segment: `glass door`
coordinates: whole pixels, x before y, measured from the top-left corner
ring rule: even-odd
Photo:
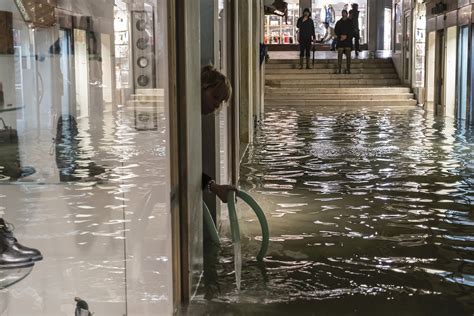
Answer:
[[[468,54],[469,34],[469,30],[468,26],[464,26],[460,28],[459,36],[458,53],[458,74],[457,101],[457,117],[463,120],[467,119],[467,98],[468,84],[467,80],[468,76]]]
[[[0,219],[15,227],[14,236],[21,244],[38,251],[23,254],[16,252],[12,260],[2,257],[0,268],[0,315],[58,315],[172,315],[174,310],[174,264],[172,236],[171,189],[171,158],[169,106],[168,19],[167,0],[110,0],[95,1],[93,5],[72,5],[66,10],[52,10],[62,16],[50,16],[55,20],[46,27],[35,27],[32,23],[22,21],[20,9],[11,1],[0,1],[0,10],[14,16],[14,28],[5,24],[0,13],[0,37],[15,35],[16,59],[14,54],[0,54],[0,78],[5,94],[5,101],[12,104],[8,112],[0,112]],[[25,101],[15,106],[15,94],[20,94]],[[5,247],[5,242],[0,249],[1,254],[14,249]],[[121,54],[113,53],[117,47]]]

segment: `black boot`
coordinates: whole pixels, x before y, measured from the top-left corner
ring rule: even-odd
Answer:
[[[7,268],[25,268],[30,267],[34,265],[34,263],[31,259],[31,257],[20,253],[12,248],[10,243],[8,239],[0,235],[0,268],[4,269]]]
[[[27,247],[20,244],[13,234],[13,229],[9,227],[10,225],[5,222],[4,219],[0,219],[0,239],[3,239],[9,245],[11,249],[23,256],[29,257],[33,262],[40,261],[44,258],[39,250]]]

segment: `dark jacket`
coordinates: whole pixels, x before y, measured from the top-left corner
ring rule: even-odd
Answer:
[[[297,22],[297,27],[299,30],[299,42],[301,43],[311,41],[315,36],[315,29],[313,19],[309,18],[305,21],[303,21],[303,17],[300,17]]]
[[[352,20],[348,19],[344,20],[341,18],[336,24],[335,28],[335,32],[338,38],[338,48],[341,48],[352,47],[352,39],[354,35],[354,29]],[[346,40],[342,41],[341,39],[341,35],[345,35],[347,36]]]
[[[355,32],[359,31],[359,12],[361,11],[353,10],[353,9],[349,11],[349,16],[350,14],[353,25],[354,29]]]

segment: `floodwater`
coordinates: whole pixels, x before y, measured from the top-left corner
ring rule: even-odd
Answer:
[[[254,261],[260,245],[261,233],[255,216],[239,202],[242,236],[242,258],[243,262],[241,291],[236,291],[232,248],[229,239],[224,239],[224,248],[207,261],[211,266],[190,310],[189,315],[260,315],[474,315],[474,309],[474,136],[474,130],[447,118],[435,119],[419,108],[403,109],[320,108],[312,109],[286,107],[268,109],[262,128],[248,152],[241,167],[241,188],[249,192],[263,208],[269,221],[271,241],[269,251],[263,266]]]

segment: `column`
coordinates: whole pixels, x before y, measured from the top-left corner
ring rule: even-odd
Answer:
[[[200,45],[200,3],[196,1],[176,0],[176,15],[172,17],[176,24],[176,47],[177,89],[178,123],[180,203],[181,215],[181,247],[183,302],[187,302],[198,285],[202,271],[203,245],[202,195],[201,184],[202,179],[201,156],[202,151],[201,130],[201,108],[200,104],[201,96],[200,80],[201,60],[201,51],[194,49]]]
[[[211,64],[217,66],[219,51],[219,37],[218,14],[218,0],[200,0],[200,26],[201,30],[200,34],[201,46],[201,66],[205,66]],[[203,172],[210,176],[218,182],[220,177],[220,160],[219,115],[202,116],[202,162]],[[210,210],[215,222],[218,223],[220,215],[218,201],[215,195],[205,192],[203,195],[204,201]]]
[[[240,109],[239,113],[240,137],[241,148],[244,149],[247,144],[250,143],[253,132],[253,102],[252,93],[253,89],[252,82],[252,39],[252,35],[253,31],[251,17],[252,10],[251,1],[247,0],[241,0],[238,2],[239,14],[239,38],[240,48],[239,46],[240,56],[239,62],[240,70]]]

